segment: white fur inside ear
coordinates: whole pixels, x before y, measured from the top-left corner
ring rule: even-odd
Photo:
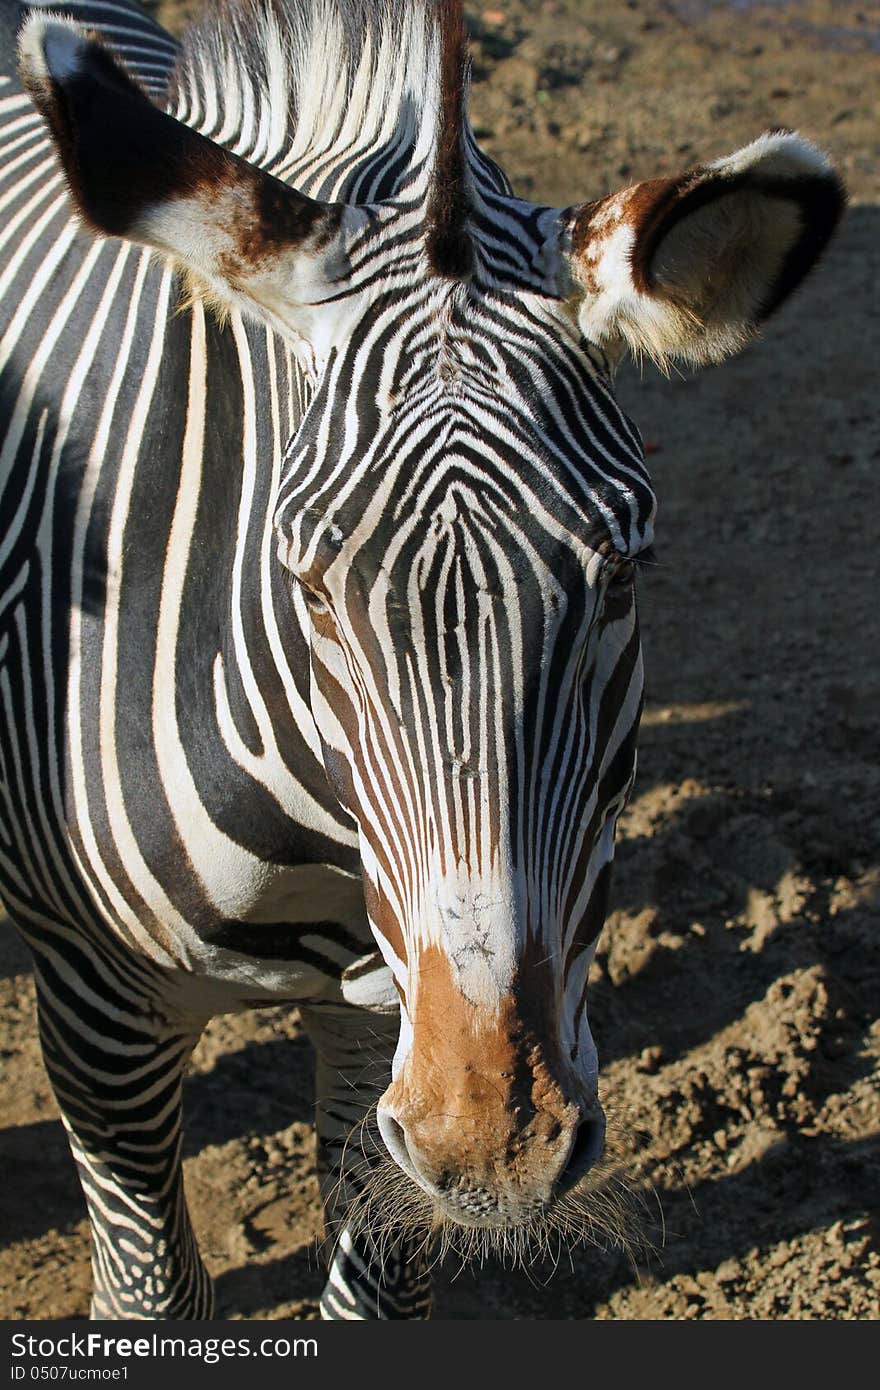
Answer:
[[[586,339],[607,350],[627,346],[638,357],[647,356],[663,367],[671,356],[681,352],[681,344],[694,336],[695,317],[682,303],[677,303],[664,296],[644,294],[637,290],[633,280],[632,259],[637,230],[631,222],[606,218],[600,229],[602,233],[591,246],[586,279],[587,290],[578,315],[580,329]]]
[[[721,196],[676,223],[657,248],[651,262],[651,274],[659,292],[687,310],[713,340],[712,355],[721,348],[730,324],[753,324],[760,315],[769,287],[777,281],[789,252],[803,231],[801,207],[791,200],[743,189]]]
[[[572,266],[585,291],[578,318],[583,335],[603,347],[626,343],[635,354],[649,356],[663,366],[674,356],[699,364],[722,359],[742,346],[779,301],[807,271],[833,229],[843,203],[843,190],[825,153],[794,133],[768,133],[737,152],[679,181],[640,185],[604,200],[592,215]],[[814,229],[818,236],[811,251],[809,235]]]

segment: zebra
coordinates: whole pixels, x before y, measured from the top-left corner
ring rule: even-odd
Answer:
[[[334,1319],[428,1317],[430,1258],[438,1237],[466,1253],[585,1236],[603,1164],[605,1125],[586,1004],[589,969],[607,908],[616,824],[633,782],[643,686],[636,573],[652,552],[656,504],[638,432],[614,398],[614,371],[625,353],[699,365],[735,353],[802,280],[831,238],[846,197],[827,155],[795,132],[769,131],[727,157],[561,209],[524,202],[477,143],[467,115],[467,46],[460,0],[222,0],[177,43],[132,0],[70,0],[52,7],[1,0],[4,54],[21,54],[0,76],[0,399],[4,421],[0,558],[0,883],[5,906],[33,953],[41,1046],[89,1209],[95,1318],[206,1318],[214,1304],[181,1186],[181,1091],[189,1055],[211,1016],[285,1001],[296,1005],[316,1051],[316,1141],[329,1254],[320,1315]]]

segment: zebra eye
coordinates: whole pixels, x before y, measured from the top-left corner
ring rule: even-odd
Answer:
[[[634,560],[616,557],[607,565],[607,575],[605,583],[605,590],[606,598],[616,597],[622,598],[633,588],[637,566]]]
[[[606,594],[622,596],[633,588],[638,572],[656,563],[656,557],[653,547],[648,547],[629,558],[615,554],[608,559],[604,568],[606,576]]]
[[[620,592],[626,589],[631,588],[634,582],[637,568],[636,563],[632,560],[625,560],[614,567],[609,577],[608,587],[616,592]]]
[[[293,576],[294,582],[302,596],[307,607],[314,613],[319,613],[327,611],[327,603],[321,595],[297,576]]]

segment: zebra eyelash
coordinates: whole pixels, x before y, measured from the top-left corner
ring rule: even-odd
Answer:
[[[290,577],[293,594],[298,592],[301,596],[306,607],[311,611],[317,613],[326,612],[329,606],[323,596],[298,576],[291,572]]]
[[[654,546],[648,546],[633,556],[622,558],[615,556],[610,559],[606,582],[606,589],[621,591],[632,586],[637,574],[653,567],[658,563]]]
[[[656,567],[660,563],[654,546],[650,545],[642,550],[633,557],[632,562],[637,572]]]

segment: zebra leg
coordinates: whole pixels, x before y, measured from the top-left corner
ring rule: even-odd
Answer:
[[[184,1070],[201,1028],[176,1028],[160,1018],[122,984],[116,994],[88,960],[61,975],[45,957],[35,956],[38,1010],[43,1058],[63,1119],[88,1207],[91,1228],[93,1287],[91,1317],[99,1319],[202,1319],[213,1315],[213,1288],[196,1246],[184,1197],[181,1163],[181,1093]]]
[[[328,1275],[320,1306],[322,1318],[334,1320],[428,1318],[431,1310],[431,1294],[425,1238],[397,1235],[386,1227],[373,1229],[357,1216],[347,1219],[351,1208],[356,1208],[375,1165],[389,1161],[374,1121],[374,1105],[388,1085],[399,1028],[398,1017],[373,1014],[351,1006],[319,1004],[300,1008],[301,1018],[316,1051],[316,1119],[318,1162],[328,1251]]]

